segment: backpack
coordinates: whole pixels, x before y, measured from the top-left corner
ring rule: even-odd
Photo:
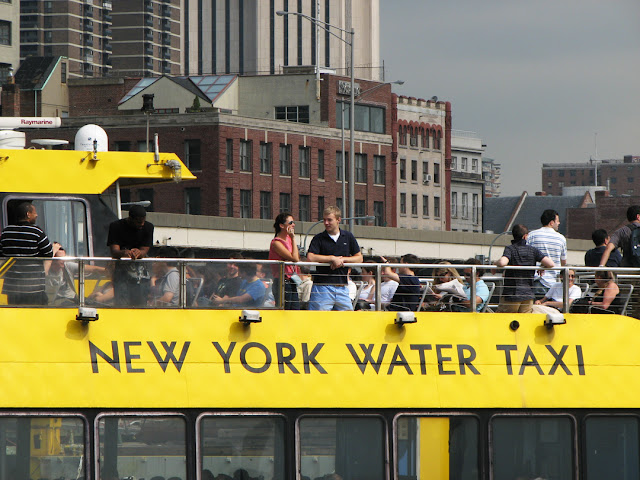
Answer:
[[[628,225],[630,226],[631,232],[628,249],[628,255],[630,259],[632,266],[640,268],[640,227],[636,224],[632,223]]]

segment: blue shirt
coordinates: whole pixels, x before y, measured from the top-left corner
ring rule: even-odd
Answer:
[[[241,296],[248,293],[251,297],[250,301],[242,304],[241,306],[250,307],[261,307],[263,304],[265,299],[266,289],[263,283],[260,279],[258,279],[250,283],[243,279],[238,291],[237,296]]]
[[[489,299],[489,288],[483,280],[478,280],[476,284],[476,296],[481,298],[482,302],[477,304],[476,312],[480,312],[486,303]],[[463,287],[464,292],[466,297],[470,300],[470,287],[467,283]]]
[[[307,252],[321,255],[329,255],[346,257],[350,257],[360,252],[360,248],[354,236],[348,231],[344,231],[340,229],[340,234],[338,240],[334,241],[325,230],[313,237]],[[313,277],[314,284],[323,285],[347,285],[347,277],[348,267],[343,267],[333,270],[328,266],[318,266]]]

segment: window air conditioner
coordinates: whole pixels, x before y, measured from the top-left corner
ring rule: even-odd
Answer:
[[[432,179],[432,175],[430,174],[425,173],[424,175],[423,173],[423,184],[429,184],[429,183]]]

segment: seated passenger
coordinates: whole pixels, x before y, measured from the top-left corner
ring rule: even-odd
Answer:
[[[380,287],[381,305],[383,309],[387,307],[390,303],[399,285],[398,281],[395,280],[385,273],[391,269],[382,269],[381,276],[382,282]],[[386,259],[383,257],[380,258],[383,263],[397,263],[397,258],[392,258]],[[374,297],[372,304],[375,305],[375,299]],[[375,297],[375,291],[373,296]]]
[[[105,268],[105,282],[97,284],[91,293],[86,299],[86,303],[89,305],[98,306],[111,305],[114,303],[115,293],[112,279],[115,266],[115,262],[109,262]]]
[[[51,262],[45,277],[45,289],[48,299],[50,305],[70,306],[77,304],[77,296],[75,283],[75,279],[78,278],[79,268],[78,262],[57,260],[53,259]],[[99,272],[104,272],[106,268],[97,266],[85,264],[84,269],[86,276]],[[56,242],[58,248],[54,256],[55,258],[66,257],[66,252],[62,246]]]
[[[619,298],[619,288],[611,271],[602,270],[595,273],[595,284],[597,288],[594,294],[587,297],[580,298],[574,302],[571,309],[570,313],[619,313],[622,306],[622,299]]]
[[[559,280],[551,287],[542,300],[536,300],[534,305],[544,305],[552,307],[562,312],[563,304],[563,283]],[[569,270],[569,305],[582,296],[582,292],[579,286],[575,285],[575,273],[573,270]],[[561,278],[562,274],[557,277]]]
[[[310,267],[306,265],[300,265],[299,267],[301,283],[297,285],[297,289],[300,305],[300,309],[307,310],[311,291],[313,284],[312,278],[310,272]]]
[[[454,305],[454,311],[470,311],[471,306],[470,293],[471,289],[469,284],[472,280],[472,265],[481,265],[480,261],[474,258],[470,258],[464,262],[465,266],[463,273],[466,281],[464,287],[464,291],[465,299]],[[482,273],[480,269],[476,269],[476,311],[478,312],[482,311],[485,305],[489,300],[489,289],[485,282],[480,277]]]
[[[214,295],[219,297],[230,296],[228,297],[236,296],[242,280],[239,273],[239,264],[231,261],[226,265],[226,275],[220,279],[216,288]],[[229,256],[230,260],[243,258],[242,254],[233,254]],[[211,298],[213,301],[213,296]]]
[[[439,264],[444,266],[433,270],[434,281],[432,285],[433,295],[436,299],[440,299],[446,293],[452,294],[460,296],[464,296],[464,287],[463,289],[464,280],[458,273],[456,269],[446,265],[452,265],[447,261],[443,261]]]
[[[178,306],[180,295],[180,274],[176,266],[163,261],[157,261],[152,264],[153,275],[151,281],[150,297],[149,304],[156,306]],[[158,257],[163,258],[178,258],[177,250],[170,248],[160,249],[158,253]]]
[[[355,307],[355,310],[369,310],[371,304],[375,303],[375,265],[373,266],[363,266],[361,270],[361,277],[364,285],[360,293],[359,298]],[[373,260],[368,260],[366,263],[374,264]]]
[[[266,293],[266,289],[263,282],[257,276],[257,272],[256,263],[238,263],[239,274],[242,279],[236,296],[227,296],[221,297],[214,294],[212,301],[215,306],[233,306],[245,308],[260,308],[264,303]]]
[[[390,267],[384,267],[385,275],[394,281],[398,282],[398,286],[387,309],[395,311],[402,310],[416,311],[419,305],[421,297],[420,284],[420,280],[415,275],[413,267],[403,266],[398,269],[397,275]],[[402,255],[401,264],[417,264],[419,261],[415,255],[411,254]],[[387,260],[382,257],[383,262]]]

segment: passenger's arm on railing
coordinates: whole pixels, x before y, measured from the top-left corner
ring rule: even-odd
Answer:
[[[616,247],[616,245],[610,241],[609,241],[603,253],[599,263],[599,266],[606,266],[607,262],[609,259],[611,253]]]

